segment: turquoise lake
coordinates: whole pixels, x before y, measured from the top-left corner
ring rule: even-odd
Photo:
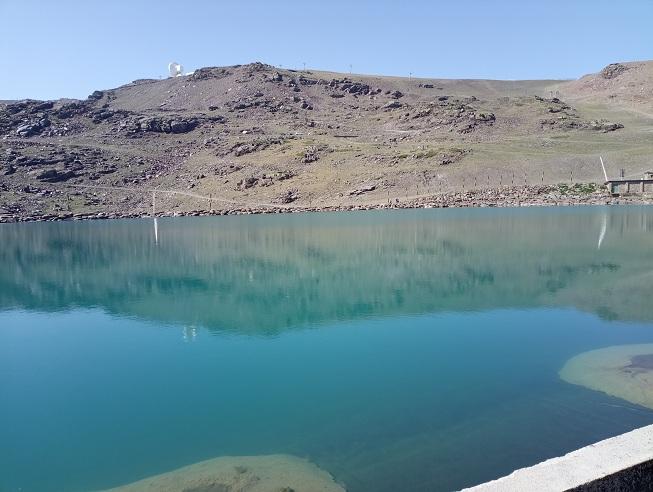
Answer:
[[[0,492],[92,491],[115,487],[218,456],[289,454],[309,459],[353,492],[444,491],[470,486],[653,422],[653,410],[561,380],[558,372],[568,359],[584,351],[621,344],[653,343],[653,209],[645,207],[571,207],[528,209],[414,210],[158,219],[156,239],[152,219],[0,225]]]

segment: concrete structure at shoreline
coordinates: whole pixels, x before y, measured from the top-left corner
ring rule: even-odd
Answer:
[[[553,492],[572,491],[577,492],[620,491],[653,491],[653,425],[649,425],[615,437],[593,444],[559,457],[547,460],[534,466],[517,470],[507,476],[463,490],[469,492],[519,492],[524,491]]]

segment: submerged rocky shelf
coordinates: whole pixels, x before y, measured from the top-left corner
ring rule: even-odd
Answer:
[[[332,476],[309,461],[288,455],[269,455],[267,456],[221,457],[201,462],[130,484],[111,489],[105,492],[145,492],[149,491],[164,492],[345,492],[344,488],[335,482]]]
[[[567,382],[579,385],[608,394],[645,407],[653,409],[653,344],[638,344],[614,346],[582,353],[570,359],[560,371],[560,377]]]

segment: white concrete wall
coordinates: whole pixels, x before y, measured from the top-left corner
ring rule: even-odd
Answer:
[[[569,453],[561,457],[553,458],[530,467],[517,470],[505,477],[463,490],[477,492],[536,491],[557,492],[575,489],[579,491],[612,490],[628,491],[653,490],[653,424],[606,440],[602,441]]]

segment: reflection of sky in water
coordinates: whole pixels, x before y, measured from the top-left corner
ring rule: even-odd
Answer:
[[[0,276],[0,380],[0,412],[0,490],[83,490],[118,485],[214,456],[283,453],[307,457],[346,483],[350,490],[448,490],[476,483],[653,421],[653,412],[610,396],[560,381],[558,371],[570,357],[587,350],[619,344],[653,342],[651,327],[648,215],[647,208],[369,213],[158,221],[158,245],[154,241],[151,221],[60,224],[30,224],[1,228]],[[596,245],[607,213],[606,230],[600,249]]]

